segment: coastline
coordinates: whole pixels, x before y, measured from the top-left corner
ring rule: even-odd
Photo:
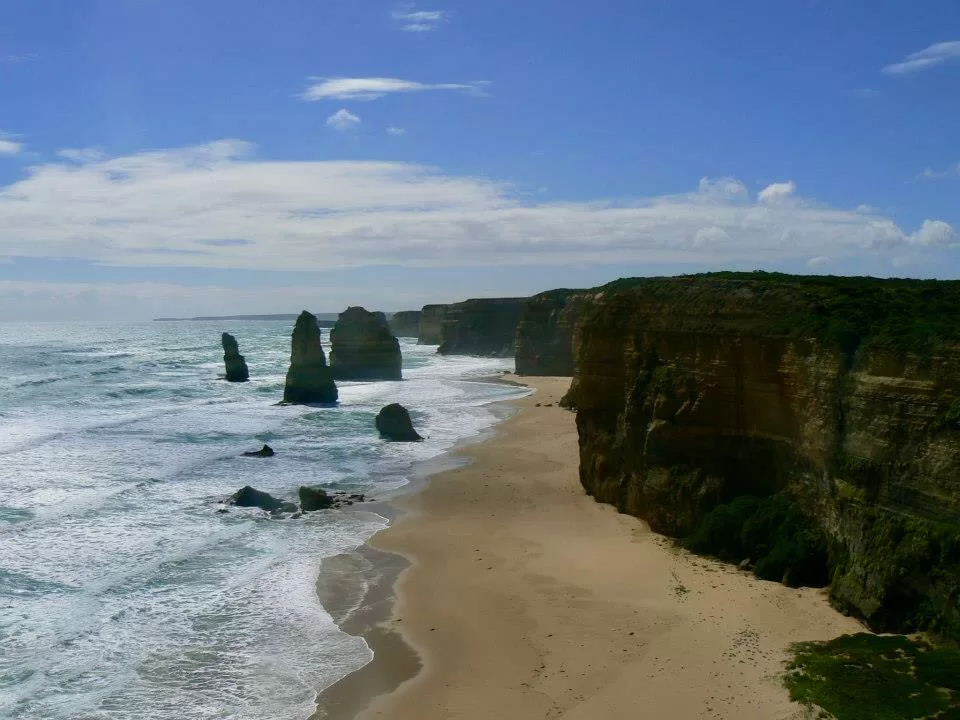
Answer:
[[[374,661],[320,694],[317,720],[533,717],[561,718],[634,718],[641,709],[652,717],[699,718],[801,718],[808,712],[790,701],[779,680],[789,643],[860,631],[863,626],[831,609],[822,590],[787,588],[677,549],[670,540],[649,531],[644,524],[586,496],[579,485],[577,440],[573,414],[555,405],[569,385],[569,378],[521,378],[536,393],[507,403],[519,412],[495,426],[492,438],[480,439],[451,453],[471,462],[430,476],[424,484],[390,502],[399,514],[358,553],[381,571],[360,605],[365,609],[340,626],[363,636],[374,651]]]

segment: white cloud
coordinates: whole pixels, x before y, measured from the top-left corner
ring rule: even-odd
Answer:
[[[761,265],[822,256],[835,259],[929,250],[957,245],[957,233],[946,223],[930,219],[912,234],[882,215],[828,207],[777,189],[766,198],[789,196],[789,203],[752,201],[743,184],[732,178],[702,180],[697,191],[617,202],[536,202],[512,192],[509,186],[471,177],[448,175],[432,168],[402,163],[359,161],[274,161],[255,158],[252,145],[232,139],[204,145],[101,159],[49,163],[31,167],[25,180],[0,188],[0,257],[77,258],[108,265],[228,268],[307,271],[378,265],[435,266],[567,265],[630,262],[692,262],[721,266],[739,260]]]
[[[947,41],[933,44],[922,50],[909,55],[902,61],[885,66],[883,72],[890,75],[906,75],[922,71],[945,63],[954,60],[960,59],[960,41]]]
[[[938,171],[928,167],[923,172],[918,175],[916,179],[921,180],[925,179],[928,180],[942,179],[947,177],[956,176],[960,176],[960,162],[957,162],[940,171]]]
[[[402,136],[406,134],[406,129],[394,126],[389,126],[386,131],[389,134],[393,136]]]
[[[401,30],[409,32],[427,32],[435,30],[444,22],[449,19],[449,12],[438,10],[417,10],[412,6],[404,6],[393,11],[392,15],[393,19],[401,23]]]
[[[316,81],[301,94],[301,98],[308,101],[315,101],[335,99],[346,100],[373,100],[391,93],[419,92],[437,90],[459,91],[480,95],[484,94],[484,89],[489,83],[485,81],[478,81],[467,83],[448,83],[430,84],[393,78],[369,77],[365,78],[311,78]]]
[[[356,115],[345,109],[341,109],[328,117],[326,121],[327,125],[337,130],[344,131],[353,128],[361,123],[361,119]]]
[[[782,183],[774,183],[769,185],[758,193],[758,202],[770,205],[784,202],[793,196],[796,190],[796,184],[792,181]]]
[[[22,149],[22,143],[6,139],[0,138],[0,155],[14,155],[19,153]]]
[[[102,151],[95,148],[84,148],[74,149],[68,148],[57,151],[57,155],[65,159],[80,163],[97,161],[105,158],[107,156]]]
[[[830,258],[826,256],[817,256],[810,258],[807,262],[807,266],[813,268],[817,268],[822,267],[830,263]]]

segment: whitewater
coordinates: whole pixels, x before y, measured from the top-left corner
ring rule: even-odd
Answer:
[[[225,497],[247,484],[291,500],[305,483],[387,499],[408,485],[418,466],[491,427],[505,412],[496,402],[522,394],[524,390],[480,379],[513,366],[512,360],[438,356],[435,348],[401,338],[405,379],[401,382],[340,383],[339,407],[280,406],[292,321],[224,321],[220,322],[0,324],[0,717],[21,719],[232,718],[247,720],[310,717],[317,691],[371,660],[364,640],[341,633],[318,602],[315,585],[321,560],[360,546],[387,521],[362,506],[277,520],[255,509],[218,512]],[[404,444],[382,442],[372,424],[378,409],[393,401],[409,407],[424,443]],[[251,371],[251,383],[234,384],[223,381],[221,331],[236,335]],[[268,443],[278,452],[274,459],[244,458],[240,454]]]

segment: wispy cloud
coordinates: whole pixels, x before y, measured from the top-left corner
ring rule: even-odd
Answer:
[[[35,53],[14,53],[12,54],[0,55],[0,63],[14,65],[26,63],[36,60],[39,56]]]
[[[396,136],[402,136],[406,134],[406,130],[403,128],[395,126],[389,126],[386,131],[389,135]]]
[[[851,91],[851,94],[855,97],[866,100],[877,98],[881,95],[880,91],[870,88],[858,88]]]
[[[520,199],[510,186],[473,177],[444,174],[433,168],[395,162],[258,160],[248,142],[225,140],[209,144],[86,161],[63,161],[32,166],[26,179],[0,188],[0,250],[6,257],[69,258],[116,266],[204,267],[302,271],[378,265],[445,266],[557,265],[632,262],[694,262],[719,266],[740,260],[761,265],[822,256],[838,259],[879,255],[884,258],[960,246],[960,237],[951,225],[931,218],[911,233],[886,216],[830,207],[799,196],[791,182],[773,184],[755,199],[736,178],[704,179],[693,192],[620,201],[536,202]],[[229,246],[213,241],[235,239]]]
[[[405,93],[431,91],[457,91],[480,95],[484,95],[484,88],[490,84],[486,81],[478,81],[466,83],[444,83],[432,84],[393,78],[374,77],[360,78],[337,78],[310,78],[315,81],[302,92],[301,98],[308,101],[335,100],[373,100],[392,93]]]
[[[929,167],[915,177],[918,180],[935,180],[949,177],[960,176],[960,161],[959,161],[939,171]]]
[[[68,148],[57,151],[58,156],[65,159],[80,163],[91,162],[103,159],[107,156],[101,150],[94,148]]]
[[[0,137],[0,155],[5,155],[9,156],[18,154],[22,149],[22,143]]]
[[[340,131],[348,130],[355,127],[361,123],[361,119],[356,115],[345,109],[341,109],[327,118],[326,124],[330,127]]]
[[[435,30],[443,23],[449,20],[449,13],[441,10],[417,10],[413,5],[407,5],[396,8],[392,13],[392,18],[400,23],[400,29],[409,32],[427,32]]]
[[[883,72],[890,75],[906,75],[922,71],[960,58],[960,41],[947,41],[933,44],[924,49],[909,55],[902,61],[885,66]]]

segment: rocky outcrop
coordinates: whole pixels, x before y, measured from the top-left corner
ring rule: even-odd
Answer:
[[[517,329],[527,298],[497,298],[493,299],[473,299],[448,306],[444,315],[441,331],[441,340],[438,352],[445,355],[469,355],[491,357],[513,357],[515,353]]]
[[[442,338],[442,332],[444,317],[449,306],[444,304],[431,304],[423,307],[421,311],[420,322],[418,336],[418,344],[425,345],[440,345]]]
[[[623,281],[586,295],[574,331],[576,373],[567,399],[577,408],[581,481],[590,495],[648,521],[653,529],[678,537],[702,536],[705,524],[735,533],[756,533],[759,523],[786,517],[798,529],[783,551],[821,560],[833,602],[880,630],[930,629],[960,638],[960,314],[960,283],[724,273],[690,277]],[[774,558],[789,576],[792,561]]]
[[[297,319],[292,336],[291,347],[291,362],[286,378],[283,402],[295,404],[325,404],[337,402],[338,392],[321,344],[320,332],[316,317],[304,310]]]
[[[572,339],[575,324],[584,305],[584,290],[558,289],[535,295],[525,304],[517,330],[515,359],[517,374],[537,376],[572,376],[574,372],[574,360]]]
[[[392,441],[403,442],[415,442],[423,439],[414,428],[409,413],[406,408],[399,404],[393,403],[382,408],[375,420],[375,425],[381,436]]]
[[[263,458],[272,457],[275,455],[275,451],[268,445],[264,444],[260,450],[256,451],[248,451],[241,454],[245,457],[258,457]]]
[[[389,320],[390,329],[395,337],[419,338],[421,314],[421,311],[402,311],[394,313]]]
[[[250,486],[245,486],[230,497],[226,503],[240,507],[256,507],[271,513],[294,512],[298,509],[295,504],[278,499],[267,493],[256,489]]]
[[[383,313],[369,312],[361,307],[350,307],[341,314],[330,334],[331,349],[330,365],[334,378],[340,380],[400,380],[402,360],[398,339],[393,336]]]
[[[324,489],[304,486],[301,486],[298,492],[302,511],[313,511],[332,508],[334,505],[334,498],[329,495]]]
[[[235,338],[231,334],[224,332],[222,335],[222,345],[224,352],[224,360],[226,372],[225,377],[227,381],[234,382],[245,382],[249,380],[249,371],[244,357],[240,354],[238,344]]]

